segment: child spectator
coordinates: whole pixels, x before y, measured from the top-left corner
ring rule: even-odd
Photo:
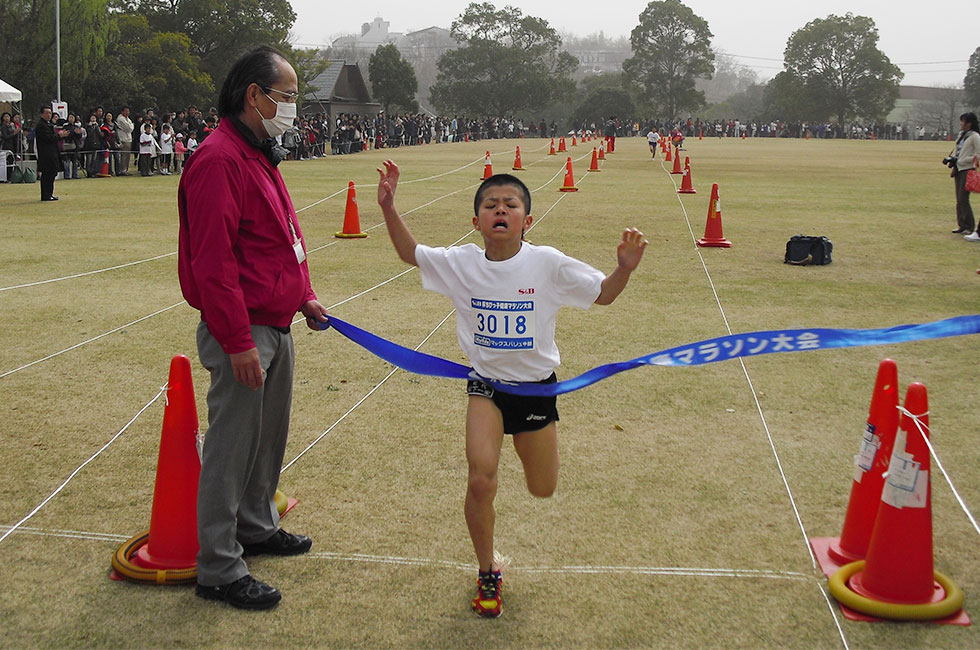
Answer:
[[[449,296],[457,309],[457,340],[479,376],[511,382],[555,383],[560,357],[554,341],[555,317],[561,304],[587,308],[593,304],[610,304],[622,291],[641,259],[647,242],[636,228],[625,230],[617,250],[618,266],[609,276],[550,247],[526,244],[524,234],[532,223],[530,192],[517,177],[501,173],[483,181],[475,195],[473,226],[483,236],[484,250],[474,244],[434,249],[418,244],[393,205],[400,169],[388,159],[379,173],[378,198],[390,236],[401,260],[420,268],[423,287]],[[510,435],[522,463],[529,492],[538,497],[549,497],[556,487],[559,463],[555,423],[558,419],[555,397],[528,397],[504,392],[479,379],[469,380],[465,443],[469,469],[464,514],[479,563],[477,594],[470,605],[482,617],[498,617],[502,611],[500,567],[494,565],[494,502],[501,445],[505,435]]]
[[[151,176],[151,158],[154,152],[155,139],[153,135],[152,126],[150,122],[143,123],[143,131],[140,136],[139,141],[140,151],[138,163],[138,168],[141,176],[146,177]]]
[[[185,154],[186,154],[188,150],[184,143],[183,139],[184,137],[182,133],[177,133],[175,137],[174,152],[175,150],[175,166],[178,174],[182,172]]]
[[[170,167],[174,148],[173,143],[174,139],[170,124],[165,122],[161,127],[160,144],[161,159],[160,166],[160,173],[163,175],[171,175]]]

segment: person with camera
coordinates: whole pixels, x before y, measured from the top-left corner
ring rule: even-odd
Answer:
[[[955,234],[961,234],[965,233],[964,238],[970,241],[980,241],[980,236],[976,231],[976,224],[969,198],[969,193],[965,187],[968,172],[975,167],[975,157],[980,155],[980,130],[975,112],[968,112],[960,115],[961,131],[957,138],[954,150],[942,162],[951,168],[950,176],[954,178],[956,202],[957,228],[951,232]]]

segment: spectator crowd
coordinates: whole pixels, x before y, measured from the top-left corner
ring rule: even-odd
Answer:
[[[687,120],[602,118],[583,122],[568,130],[559,128],[555,121],[528,121],[514,117],[431,116],[420,113],[387,114],[382,110],[376,115],[341,114],[333,121],[325,111],[300,116],[277,140],[289,152],[288,160],[310,160],[326,156],[351,154],[373,148],[393,148],[425,144],[512,138],[551,138],[570,133],[581,135],[608,134],[613,129],[616,135],[628,137],[645,134],[648,129],[673,137],[792,137],[915,140],[948,138],[946,132],[927,133],[924,127],[889,123],[883,124],[790,123],[781,121],[704,120],[690,116]],[[126,105],[115,115],[99,106],[89,112],[55,116],[55,127],[68,133],[58,144],[65,179],[111,175],[132,176],[134,168],[143,176],[180,173],[188,156],[214,131],[219,120],[215,107],[203,113],[193,105],[179,111],[157,114],[152,108],[136,114]],[[0,149],[14,153],[8,164],[35,156],[33,123],[17,114],[4,113],[0,122]]]

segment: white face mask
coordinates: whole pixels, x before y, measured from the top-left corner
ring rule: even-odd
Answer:
[[[292,127],[295,118],[297,114],[297,109],[296,104],[285,102],[277,102],[271,98],[268,94],[263,93],[271,101],[276,105],[276,114],[270,119],[264,118],[256,106],[255,109],[260,116],[262,124],[271,139],[283,134],[288,129]]]

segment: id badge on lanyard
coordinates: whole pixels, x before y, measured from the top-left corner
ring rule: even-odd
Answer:
[[[306,258],[306,257],[302,242],[298,237],[293,244],[293,249],[296,255],[297,262],[301,264]]]

